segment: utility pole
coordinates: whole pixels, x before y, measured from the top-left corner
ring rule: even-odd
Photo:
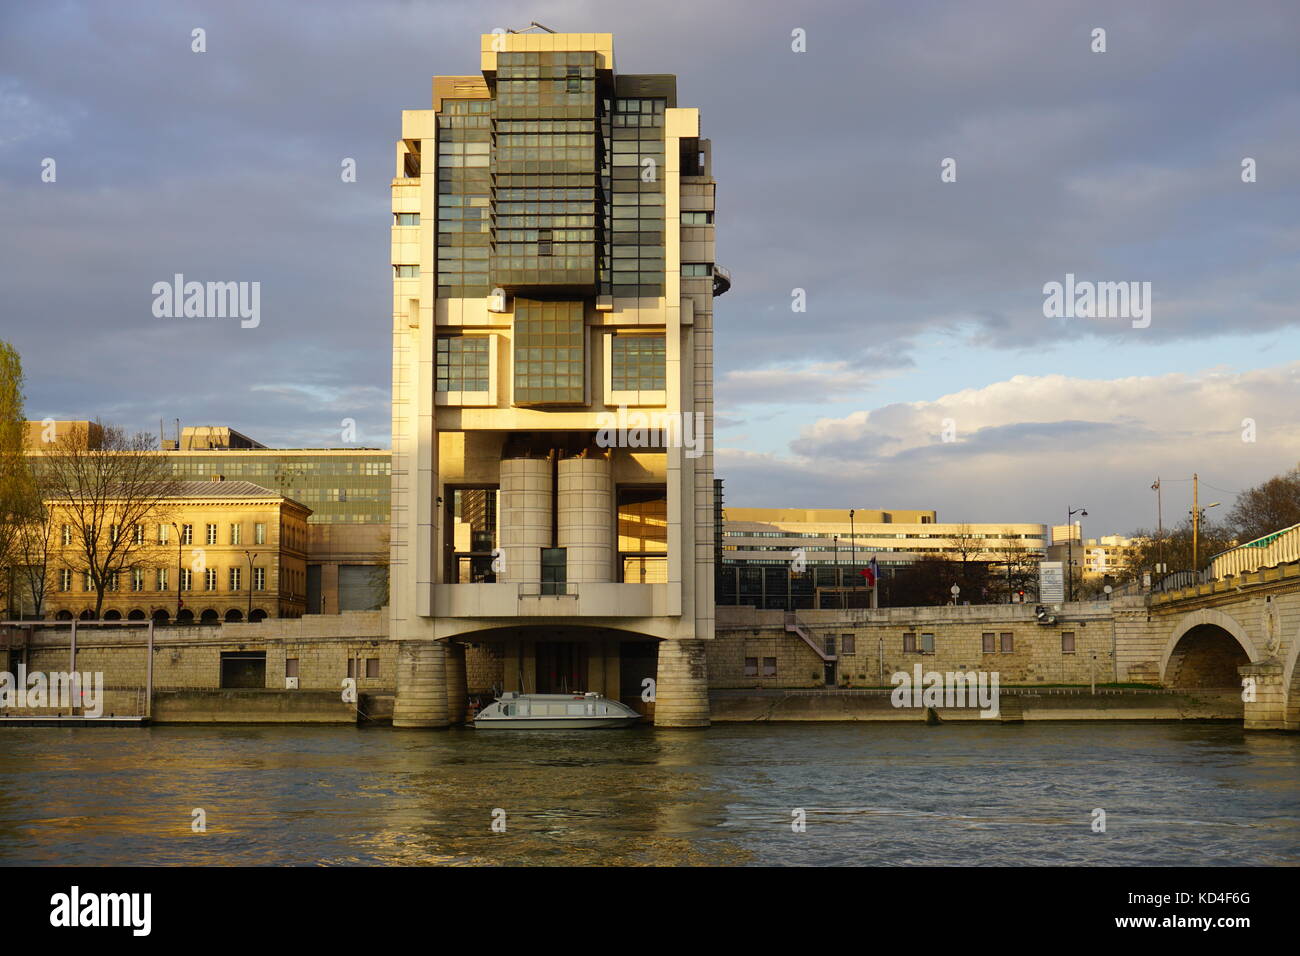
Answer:
[[[1157,555],[1160,574],[1164,574],[1163,545],[1162,502],[1162,489],[1159,475],[1152,487],[1157,493]]]
[[[1198,476],[1195,472],[1192,477],[1193,483],[1192,522],[1193,539],[1192,544],[1192,565],[1191,569],[1194,574],[1198,571],[1200,514],[1198,502]]]

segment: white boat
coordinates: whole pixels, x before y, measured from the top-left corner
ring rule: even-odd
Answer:
[[[506,691],[493,703],[486,707],[474,717],[473,724],[476,729],[588,729],[626,727],[640,719],[640,715],[630,707],[595,692],[576,694],[528,694]]]

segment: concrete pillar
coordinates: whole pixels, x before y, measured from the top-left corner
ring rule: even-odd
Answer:
[[[447,711],[448,722],[453,725],[464,723],[466,718],[468,689],[466,662],[466,650],[465,645],[447,641],[445,658]]]
[[[1243,680],[1250,678],[1254,684],[1254,701],[1246,700],[1244,706],[1244,730],[1286,730],[1286,695],[1283,680],[1283,664],[1274,658],[1239,666],[1238,670]]]
[[[614,531],[613,526],[613,485],[610,459],[602,456],[564,458],[558,463],[557,520],[559,547],[567,549],[567,581],[575,583],[607,583],[613,580]]]
[[[500,582],[534,584],[540,581],[541,548],[550,547],[552,528],[552,463],[548,458],[508,458],[501,461],[498,520],[500,546],[504,552],[505,568],[498,578]]]
[[[708,695],[706,646],[703,640],[669,640],[660,641],[655,691],[655,725],[659,727],[707,727],[710,723],[710,712]]]
[[[396,695],[394,706],[393,726],[400,728],[435,728],[448,726],[447,686],[445,658],[446,647],[444,642],[431,640],[399,641],[397,656]]]

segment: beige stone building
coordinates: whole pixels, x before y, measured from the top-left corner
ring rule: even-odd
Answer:
[[[172,437],[161,434],[159,455],[177,481],[244,481],[269,489],[308,507],[307,577],[305,614],[335,614],[351,610],[374,610],[387,603],[390,452],[386,449],[363,447],[309,448],[272,448],[226,425],[178,426]],[[35,455],[74,434],[82,447],[99,448],[103,428],[90,420],[72,421],[27,421],[25,437],[27,453]]]
[[[157,623],[214,623],[302,616],[306,608],[308,524],[310,509],[282,495],[247,482],[184,481],[151,517],[129,528],[113,525],[109,507],[105,525],[96,532],[104,541],[120,535],[129,536],[126,558],[107,586],[101,620],[153,620]],[[67,506],[53,500],[52,548],[47,565],[47,590],[43,610],[46,620],[91,619],[97,599],[84,558],[83,536]]]
[[[659,725],[698,726],[708,724],[706,646],[713,636],[712,302],[731,282],[714,261],[714,183],[698,110],[678,106],[675,76],[617,73],[610,34],[506,33],[481,37],[479,75],[434,77],[431,109],[403,110],[392,187],[393,349],[391,639],[399,642],[395,722],[400,726],[443,726],[461,715],[467,678],[465,650],[500,662],[505,687],[536,691],[595,690],[653,711]]]

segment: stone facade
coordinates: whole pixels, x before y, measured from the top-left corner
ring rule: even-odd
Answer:
[[[796,631],[787,630],[787,615],[781,611],[761,611],[746,607],[718,607],[717,637],[709,649],[710,685],[718,688],[819,687],[828,684],[827,663],[834,663],[833,685],[844,687],[888,687],[890,674],[902,670],[910,673],[918,663],[926,671],[997,671],[1003,684],[1083,684],[1115,681],[1112,619],[1107,604],[1077,604],[1050,626],[1038,624],[1031,606],[1013,605],[801,611],[793,621],[823,652],[833,648],[833,662],[828,662]]]

